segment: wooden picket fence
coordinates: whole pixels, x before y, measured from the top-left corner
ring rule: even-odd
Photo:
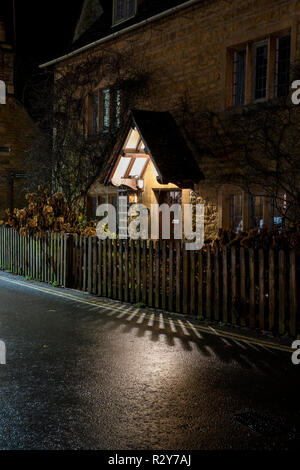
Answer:
[[[298,311],[297,296],[299,290],[300,268],[299,257],[294,250],[255,249],[247,249],[243,247],[225,247],[221,250],[212,251],[210,247],[197,251],[186,250],[185,244],[179,241],[107,240],[101,241],[96,237],[83,238],[77,235],[50,233],[45,233],[41,238],[22,236],[11,229],[0,227],[0,260],[1,268],[32,279],[81,290],[100,296],[169,311],[197,316],[204,319],[270,331],[283,335],[287,333],[294,337],[300,333],[300,315]]]

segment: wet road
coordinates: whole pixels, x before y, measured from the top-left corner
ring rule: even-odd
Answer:
[[[289,354],[215,336],[185,328],[186,324],[171,316],[164,320],[159,315],[145,314],[113,302],[106,303],[106,309],[87,302],[90,296],[79,293],[71,298],[65,298],[63,289],[53,289],[59,296],[13,283],[15,277],[0,273],[0,338],[7,343],[7,365],[0,365],[0,449],[244,449],[288,448],[300,442],[295,435],[288,434],[300,417],[299,404],[300,366],[293,366]],[[234,416],[249,410],[275,418],[288,427],[254,432],[246,426],[237,422]]]

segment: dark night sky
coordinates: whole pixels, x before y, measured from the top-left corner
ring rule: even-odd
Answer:
[[[26,81],[30,80],[31,75],[36,74],[39,70],[37,65],[64,54],[71,40],[76,23],[80,13],[83,0],[15,0],[16,18],[16,33],[17,71],[18,76],[17,83],[17,93],[20,99]],[[13,43],[13,17],[12,10],[13,0],[0,0],[0,17],[4,18],[9,31],[9,39]]]
[[[76,21],[78,18],[83,0],[15,0],[16,7],[17,27],[17,52],[25,56],[30,56],[41,62],[48,60],[64,53],[73,33]],[[11,4],[13,0],[8,0]]]

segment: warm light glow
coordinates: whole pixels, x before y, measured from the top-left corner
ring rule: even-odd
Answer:
[[[130,157],[121,157],[121,158],[115,172],[114,177],[115,178],[123,178],[125,175],[129,166],[131,159]]]
[[[143,170],[147,161],[147,158],[136,158],[136,159],[129,174],[130,177],[135,177],[139,178],[140,177]]]
[[[136,149],[140,140],[140,136],[136,128],[135,128],[131,130],[130,135],[125,148],[126,150],[131,149]]]
[[[132,204],[138,203],[137,202],[137,195],[135,194],[130,194],[128,200],[129,198],[129,203]]]

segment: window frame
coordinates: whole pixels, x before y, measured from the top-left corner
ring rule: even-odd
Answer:
[[[225,46],[226,56],[226,70],[225,77],[226,83],[225,104],[225,108],[246,106],[250,104],[278,98],[276,82],[277,73],[276,66],[276,48],[277,40],[285,36],[290,36],[290,46],[289,50],[290,56],[289,64],[291,64],[295,55],[294,41],[295,31],[293,25],[288,25],[284,28],[273,31],[267,31],[266,34],[262,34],[255,38],[245,39],[239,43],[235,44],[229,43]],[[256,74],[255,65],[255,47],[265,43],[268,47],[267,58],[266,96],[267,97],[255,99],[255,78]],[[243,49],[246,49],[245,86],[244,103],[240,104],[235,102],[234,88],[235,72],[234,67],[235,53]]]
[[[110,88],[105,88],[101,90],[101,132],[106,133],[110,131],[111,129],[111,110],[112,112],[111,105],[111,99],[112,95],[111,90]],[[106,100],[105,102],[105,97],[106,93],[108,97],[108,108],[109,109],[105,110]],[[107,117],[108,121],[107,125],[105,124],[105,120]]]
[[[238,232],[242,232],[244,227],[243,200],[243,194],[244,193],[241,192],[237,193],[231,193],[229,196],[229,217],[230,229],[236,231],[238,234]],[[235,210],[235,206],[234,204],[236,200],[236,196],[240,198],[239,206],[240,204],[240,216],[237,215],[237,211]],[[234,222],[234,220],[238,217],[240,217],[240,228],[239,230]]]
[[[249,230],[259,230],[259,231],[266,225],[265,214],[265,207],[267,203],[267,196],[264,194],[259,193],[249,194]],[[262,211],[260,222],[262,222],[261,226],[257,226],[257,225],[252,223],[256,217],[255,212],[256,205],[254,204],[255,198],[260,198],[260,207]],[[251,211],[254,209],[254,212]]]
[[[111,132],[115,132],[119,130],[122,124],[123,98],[121,89],[116,89],[113,87],[106,87],[104,88],[99,88],[89,94],[87,98],[87,132],[83,132],[88,136],[96,136],[103,133]],[[104,107],[105,103],[104,98],[104,93],[108,93],[108,108],[105,113]],[[107,120],[107,126],[104,120],[105,116]],[[96,100],[98,104],[96,107]]]
[[[124,15],[126,16],[124,18],[117,20],[116,21],[117,5],[118,0],[113,0],[112,22],[112,26],[116,26],[135,17],[137,9],[137,0],[133,0],[134,2],[134,11],[133,15],[129,16]],[[128,0],[123,0],[124,2],[125,7],[125,11],[127,11],[127,5]]]
[[[244,77],[242,81],[244,89],[242,95],[243,93],[243,100],[245,103],[246,87],[246,77],[247,55],[247,49],[246,46],[233,50],[233,63],[232,84],[232,101],[234,106],[241,106],[244,104],[242,103],[237,102],[238,92],[239,87],[240,89],[240,84],[238,84],[237,76],[238,77],[240,72],[237,68],[237,63],[238,61],[236,59],[237,55],[243,51],[245,52],[244,76]]]
[[[289,82],[290,84],[291,72],[291,45],[292,47],[291,40],[291,31],[287,31],[275,37],[275,62],[274,67],[275,65],[274,90],[274,95],[277,99],[278,98],[286,96],[287,95],[279,95],[279,87],[284,85],[280,85],[278,81],[279,73],[279,62],[280,44],[280,40],[286,37],[289,37],[289,61],[288,59],[289,67],[288,75],[289,77]]]
[[[267,101],[270,94],[268,89],[269,85],[270,69],[270,42],[268,38],[264,40],[258,41],[252,43],[252,59],[251,68],[252,66],[251,75],[252,80],[251,87],[251,102],[255,103]],[[265,78],[266,83],[265,88],[265,96],[256,98],[257,86],[257,49],[261,47],[266,47],[267,49],[266,77]]]
[[[100,131],[100,101],[99,92],[97,89],[92,95],[92,135],[98,135]],[[95,112],[96,108],[97,110],[97,115]]]

